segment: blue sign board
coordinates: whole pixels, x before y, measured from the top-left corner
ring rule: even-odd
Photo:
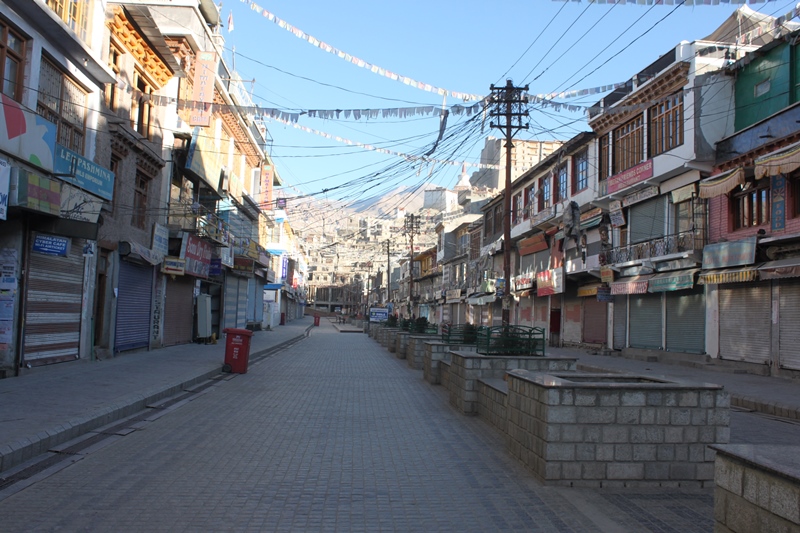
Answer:
[[[48,255],[60,256],[67,257],[70,243],[70,238],[41,234],[36,234],[33,244],[32,251]]]
[[[71,150],[56,143],[54,171],[61,180],[68,182],[92,194],[108,200],[113,200],[114,173]]]
[[[369,322],[379,322],[388,320],[389,314],[389,308],[369,308]]]
[[[222,265],[221,258],[212,258],[210,263],[209,272],[209,276],[220,276],[222,273]]]
[[[706,245],[703,250],[703,260],[702,265],[703,269],[725,268],[753,264],[755,260],[757,237],[749,237],[734,241]]]

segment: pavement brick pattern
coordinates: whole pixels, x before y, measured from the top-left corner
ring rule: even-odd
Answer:
[[[366,335],[344,335],[331,326],[315,328],[309,338],[251,367],[248,374],[236,375],[185,405],[53,475],[1,501],[2,531],[370,531],[526,531],[549,532],[645,531],[712,532],[713,498],[711,490],[575,489],[543,486],[508,455],[502,438],[483,420],[462,415],[449,406],[444,389],[424,382],[421,371],[411,369]]]

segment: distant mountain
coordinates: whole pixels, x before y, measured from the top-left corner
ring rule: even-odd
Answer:
[[[419,189],[413,192],[411,187],[399,187],[380,196],[375,196],[363,199],[352,204],[347,207],[355,212],[365,216],[384,217],[390,217],[394,216],[397,209],[402,207],[409,213],[415,212],[422,208],[424,201],[424,189]]]

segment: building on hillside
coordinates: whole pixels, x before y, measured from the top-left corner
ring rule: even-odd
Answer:
[[[488,165],[493,168],[483,168],[473,173],[470,179],[470,184],[474,187],[483,187],[491,189],[503,189],[505,185],[506,151],[505,146],[505,140],[489,136],[481,152],[480,163],[484,165]],[[540,141],[515,139],[513,142],[511,168],[512,181],[543,160],[561,145],[563,141]]]

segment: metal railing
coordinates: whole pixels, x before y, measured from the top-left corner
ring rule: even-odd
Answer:
[[[703,233],[699,230],[691,230],[647,241],[614,248],[606,253],[606,262],[610,264],[616,264],[671,255],[683,252],[689,252],[702,249],[705,243]]]

